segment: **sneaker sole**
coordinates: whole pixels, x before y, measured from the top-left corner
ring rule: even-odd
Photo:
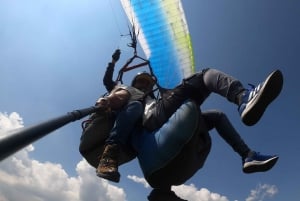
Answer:
[[[118,183],[120,180],[120,174],[118,172],[113,174],[106,174],[98,172],[96,172],[97,176],[104,179],[114,182]]]
[[[276,70],[269,75],[265,81],[261,89],[261,93],[258,94],[249,104],[242,113],[242,115],[241,115],[243,123],[247,125],[247,126],[251,126],[255,124],[259,121],[268,105],[279,95],[282,89],[283,83],[283,76],[281,72],[282,71]]]
[[[259,162],[255,163],[255,162],[250,165],[246,166],[243,167],[243,172],[246,173],[247,173],[264,172],[269,170],[275,165],[278,160],[279,157],[278,156],[274,157],[268,160],[263,163]]]

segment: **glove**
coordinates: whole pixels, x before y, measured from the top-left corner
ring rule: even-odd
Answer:
[[[119,49],[115,50],[115,51],[112,56],[113,61],[117,62],[119,60],[121,52],[120,49]]]

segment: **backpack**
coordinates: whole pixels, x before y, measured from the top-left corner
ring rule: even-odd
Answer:
[[[114,124],[115,119],[113,113],[109,112],[103,112],[99,112],[91,114],[88,120],[85,120],[82,124],[82,134],[80,140],[79,151],[89,164],[94,167],[97,168],[100,159],[104,150],[105,146],[105,142],[109,135],[112,128]],[[135,158],[135,154],[128,151],[124,151],[121,149],[119,160],[119,165],[123,164]]]

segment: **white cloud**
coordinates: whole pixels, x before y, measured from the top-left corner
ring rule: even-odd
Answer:
[[[115,201],[124,201],[126,197],[124,190],[113,185],[109,184],[109,182],[96,177],[95,174],[95,170],[85,161],[83,160],[78,163],[76,170],[77,171],[79,176],[80,192],[80,199],[78,199],[83,201],[87,200],[108,201],[114,200]]]
[[[229,201],[226,196],[223,196],[217,193],[210,192],[208,189],[204,188],[198,189],[192,184],[188,185],[184,185],[176,186],[172,187],[172,190],[174,190],[178,196],[179,196],[190,201],[200,201],[198,200],[205,201]]]
[[[128,175],[127,178],[134,181],[134,182],[142,184],[145,188],[150,188],[150,186],[147,181],[143,178],[138,177],[134,175]]]
[[[3,136],[3,134],[1,134],[2,133],[6,132],[10,130],[19,128],[23,127],[23,120],[19,115],[18,113],[14,112],[8,115],[7,113],[1,113],[0,111],[0,137],[1,139]]]
[[[95,176],[95,170],[87,164],[87,162],[83,160],[78,163],[76,170],[79,176],[75,177],[70,177],[60,164],[56,164],[48,162],[41,162],[30,158],[28,154],[29,152],[34,150],[32,144],[25,149],[23,149],[12,156],[0,162],[0,201],[28,200],[35,201],[53,201],[62,200],[83,201],[87,200],[94,201],[126,201],[126,195],[123,189],[112,185],[108,182]],[[4,133],[9,130],[23,127],[23,122],[21,117],[17,113],[5,114],[0,112],[0,138],[3,137]]]
[[[228,201],[228,199],[224,196],[222,196],[217,193],[210,192],[210,191],[204,188],[199,189],[199,190],[192,184],[188,185],[173,186],[172,189],[178,196],[184,199],[186,199],[190,201],[200,201],[198,200],[205,201]],[[133,175],[129,175],[126,177],[137,183],[143,184],[145,188],[149,188],[150,187],[146,180],[137,176]]]
[[[246,201],[260,201],[264,200],[264,199],[269,197],[270,198],[277,194],[278,193],[278,189],[275,185],[263,184],[259,184],[256,188],[256,189],[250,191],[250,194],[248,198],[246,198]]]

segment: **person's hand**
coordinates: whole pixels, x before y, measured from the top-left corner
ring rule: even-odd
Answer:
[[[121,52],[120,49],[119,49],[115,50],[115,51],[112,56],[112,62],[114,63],[118,61],[120,57]]]

